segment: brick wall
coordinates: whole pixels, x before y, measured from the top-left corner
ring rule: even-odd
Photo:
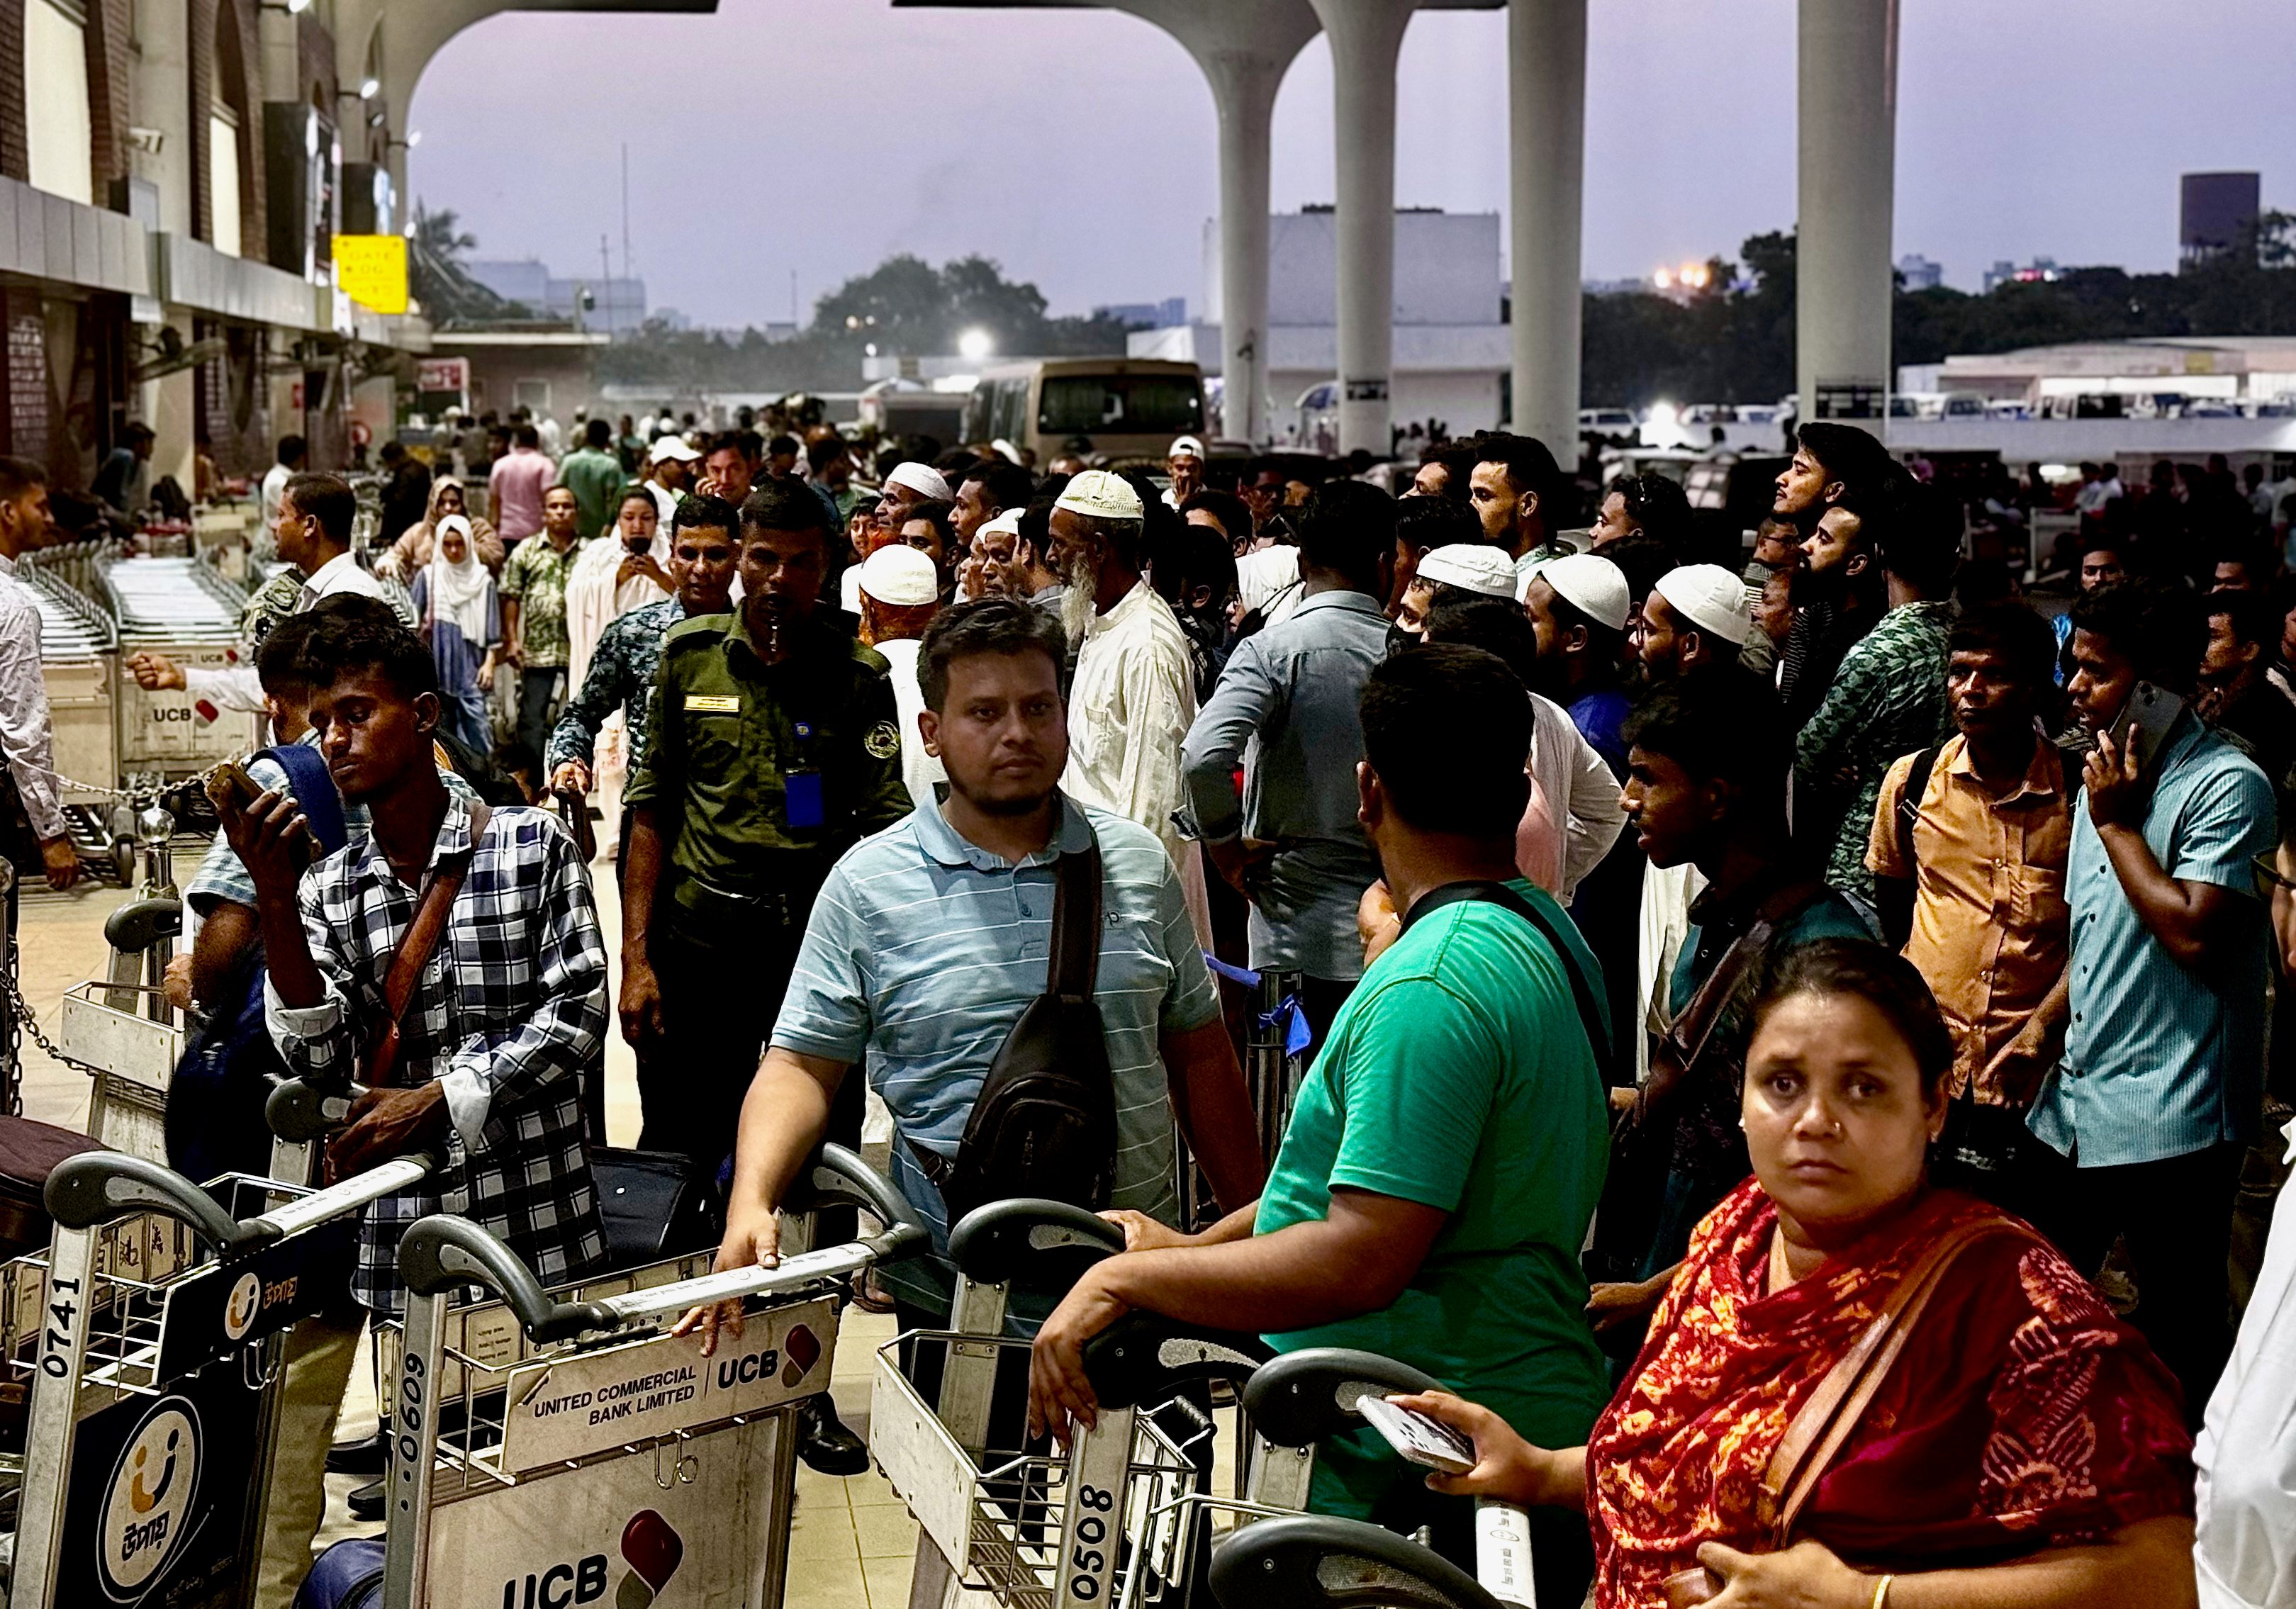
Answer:
[[[29,153],[24,80],[25,0],[0,0],[0,175],[29,183]]]
[[[217,102],[229,105],[239,114],[242,234],[241,255],[260,261],[268,254],[256,0],[181,0],[189,9],[194,237],[211,241],[213,226],[212,197],[209,182],[209,109]],[[238,93],[234,93],[217,52],[220,28],[238,44]]]
[[[130,41],[132,30],[131,0],[87,0],[85,34],[92,132],[93,194],[98,205],[127,209],[125,183],[131,170],[127,135],[130,122]]]

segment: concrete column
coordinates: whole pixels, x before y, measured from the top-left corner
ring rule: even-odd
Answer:
[[[1587,0],[1510,0],[1509,70],[1513,375],[1513,428],[1544,442],[1566,468],[1576,462],[1581,351],[1581,250]]]
[[[1222,316],[1223,434],[1259,445],[1268,438],[1267,324],[1269,296],[1271,135],[1272,110],[1286,62],[1271,64],[1265,58],[1231,57],[1206,67],[1218,115]]]
[[[153,451],[147,472],[152,482],[173,474],[188,497],[195,487],[194,462],[195,444],[194,416],[198,371],[186,368],[143,384],[140,416],[154,431]],[[166,309],[168,324],[173,326],[187,347],[193,341],[193,316],[180,308]]]
[[[1800,0],[1799,14],[1797,330],[1800,417],[1882,418],[1890,380],[1891,257],[1898,19],[1898,0]],[[1853,399],[1849,387],[1866,388]]]
[[[1223,431],[1228,436],[1261,444],[1268,437],[1268,399],[1267,395],[1271,124],[1274,102],[1292,60],[1320,27],[1308,0],[1112,0],[1116,7],[1155,24],[1189,51],[1208,79],[1218,115],[1220,192]]]
[[[1312,0],[1330,42],[1333,64],[1336,152],[1337,336],[1341,390],[1340,451],[1365,449],[1384,457],[1390,447],[1393,304],[1396,73],[1398,49],[1417,0]]]

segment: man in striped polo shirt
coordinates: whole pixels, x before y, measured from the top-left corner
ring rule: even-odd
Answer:
[[[1174,1112],[1224,1210],[1254,1200],[1264,1175],[1245,1088],[1169,856],[1146,827],[1065,797],[1057,785],[1069,752],[1068,718],[1058,682],[1067,644],[1057,621],[1021,601],[990,597],[943,613],[925,635],[918,669],[924,702],[915,735],[947,769],[948,800],[918,800],[910,816],[855,845],[837,861],[815,903],[781,1014],[743,1108],[721,1267],[746,1266],[777,1251],[776,1206],[824,1132],[838,1087],[858,1063],[897,1122],[893,1178],[944,1244],[947,1215],[918,1154],[953,1161],[985,1076],[1023,1010],[1046,989],[1058,857],[1097,843],[1103,864],[1103,927],[1095,989],[1114,1085],[1119,1135],[1111,1203],[1170,1223],[1176,1217]],[[931,1301],[906,1266],[886,1276],[916,1306]]]

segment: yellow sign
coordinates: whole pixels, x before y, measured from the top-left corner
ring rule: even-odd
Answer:
[[[393,234],[337,234],[332,241],[338,288],[360,304],[379,314],[401,315],[408,309],[407,242],[402,235]]]

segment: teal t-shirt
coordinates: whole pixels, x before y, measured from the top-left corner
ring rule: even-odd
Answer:
[[[1520,918],[1489,903],[1461,901],[1428,913],[1373,965],[1341,1013],[1301,1091],[1255,1221],[1258,1234],[1328,1216],[1333,1187],[1355,1188],[1439,1208],[1451,1214],[1412,1283],[1389,1309],[1310,1330],[1267,1336],[1283,1352],[1327,1345],[1361,1349],[1410,1363],[1504,1416],[1518,1432],[1545,1448],[1582,1444],[1609,1394],[1607,1370],[1583,1315],[1588,1292],[1578,1258],[1602,1186],[1607,1154],[1607,1101],[1565,972],[1544,940]],[[1319,1455],[1313,1505],[1317,1511],[1367,1518],[1380,1494],[1398,1481],[1417,1484],[1421,1475],[1366,1432],[1326,1444]],[[1530,882],[1510,883],[1565,936],[1599,1001],[1601,970],[1560,907]]]

